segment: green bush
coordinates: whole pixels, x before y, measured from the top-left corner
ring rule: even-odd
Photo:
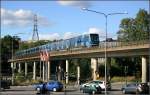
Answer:
[[[26,78],[23,72],[20,73],[17,73],[15,74],[14,85],[25,86],[26,85],[30,85],[41,82],[43,80],[37,79],[39,80],[33,80],[32,77],[32,73],[28,73],[27,77]]]
[[[125,82],[127,79],[127,82],[140,82],[140,79],[138,79],[133,76],[121,77],[114,76],[111,80],[111,82]]]

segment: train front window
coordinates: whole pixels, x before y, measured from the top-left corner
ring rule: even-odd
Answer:
[[[91,37],[91,41],[98,42],[99,42],[99,38],[98,34],[92,34],[90,35]]]

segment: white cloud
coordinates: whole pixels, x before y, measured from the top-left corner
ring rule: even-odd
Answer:
[[[57,40],[61,39],[60,35],[58,33],[54,33],[52,34],[39,34],[40,41],[41,40],[49,40],[54,41],[52,40]]]
[[[101,29],[94,27],[90,27],[88,31],[89,32],[85,32],[82,34],[93,34],[91,33],[95,34],[94,33],[98,34],[102,37],[106,36],[105,35],[105,32]]]
[[[101,29],[94,27],[90,27],[87,32],[82,33],[72,32],[65,32],[64,34],[56,33],[58,32],[52,33],[47,33],[39,34],[40,41],[41,40],[49,40],[53,41],[54,40],[67,39],[72,38],[77,36],[86,34],[90,34],[94,33],[99,34],[100,40],[105,38],[105,31],[104,33]]]
[[[71,6],[73,6],[81,8],[87,7],[86,8],[90,6],[90,2],[88,1],[82,1],[70,0],[71,1],[67,0],[59,0],[58,3],[62,5]]]
[[[77,36],[77,34],[72,32],[67,32],[62,35],[58,33],[51,33],[47,34],[49,33],[45,34],[47,33],[43,34],[39,34],[40,41],[41,40],[54,40],[67,39]]]
[[[33,21],[34,13],[32,12],[33,11],[20,9],[16,10],[10,10],[2,8],[1,9],[1,23],[2,25],[13,26],[29,26],[33,25]],[[50,25],[53,23],[51,23],[45,18],[43,16],[37,15],[38,19],[38,24],[44,26]]]
[[[102,30],[98,28],[94,27],[90,27],[87,32],[82,32],[84,33],[80,32],[81,33],[73,32],[66,32],[63,34],[57,33],[59,32],[51,33],[47,33],[39,34],[39,39],[42,40],[49,40],[53,41],[54,40],[67,39],[75,37],[80,35],[89,34],[93,34],[91,33],[95,34],[93,33],[99,34],[100,40],[105,39],[105,32]]]
[[[63,39],[68,39],[76,36],[79,35],[73,32],[67,32],[63,35]]]
[[[92,33],[102,34],[103,33],[100,29],[93,27],[89,28],[89,31],[87,32]]]
[[[105,38],[105,33],[102,29],[94,27],[90,27],[88,31],[89,32],[85,32],[82,34],[95,34],[93,33],[99,34],[99,38],[100,40],[104,40]]]
[[[105,32],[102,30],[98,28],[94,27],[90,27],[87,32],[82,32],[84,33],[81,32],[80,34],[76,32],[67,32],[63,34],[65,35],[59,36],[63,39],[67,39],[81,35],[88,34],[96,34],[94,33],[99,34],[100,38],[100,39],[104,39],[105,37]]]

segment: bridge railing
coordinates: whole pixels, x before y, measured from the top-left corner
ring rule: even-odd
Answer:
[[[107,48],[115,48],[119,47],[132,46],[130,47],[135,46],[139,46],[147,44],[150,44],[150,42],[148,41],[136,41],[134,42],[107,42]],[[64,50],[64,53],[68,51],[72,52],[72,51],[76,52],[77,51],[83,51],[87,50],[100,49],[104,50],[105,48],[105,42],[101,42],[100,41],[99,46],[89,47],[84,47],[76,49],[75,48],[71,48],[67,50]],[[57,53],[56,51],[55,53]]]
[[[112,48],[119,47],[127,46],[131,46],[135,45],[133,46],[138,45],[150,44],[150,42],[147,40],[143,40],[145,41],[139,41],[125,42],[107,42],[106,46],[107,44],[107,48]],[[105,48],[105,42],[100,42],[99,44],[99,48]]]
[[[131,46],[136,46],[141,45],[150,44],[150,43],[147,39],[146,41],[136,41],[132,42],[134,41],[130,42],[115,42],[117,41],[111,42],[107,42],[107,48],[114,48],[118,47]],[[100,49],[98,48],[103,49],[105,49],[105,42],[101,42],[100,41],[99,46],[91,47],[86,47],[72,48],[67,49],[63,50],[49,51],[51,52],[49,53],[53,53],[54,52],[59,54],[59,51],[63,52],[64,53],[68,51],[70,52],[75,51],[73,52],[78,51],[82,51],[87,49],[90,50],[95,49],[93,48]],[[40,54],[36,52],[35,54],[29,54],[21,56],[19,57],[24,57],[37,56],[35,55]]]

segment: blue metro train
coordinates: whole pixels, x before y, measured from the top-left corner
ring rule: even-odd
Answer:
[[[82,35],[68,39],[58,41],[54,42],[39,46],[35,47],[20,51],[16,52],[16,54],[14,55],[19,56],[23,56],[25,55],[39,53],[41,51],[47,50],[48,51],[56,51],[60,50],[58,51],[65,50],[79,48],[85,47],[89,47],[98,46],[99,44],[99,35],[97,34],[84,34],[86,35]]]

